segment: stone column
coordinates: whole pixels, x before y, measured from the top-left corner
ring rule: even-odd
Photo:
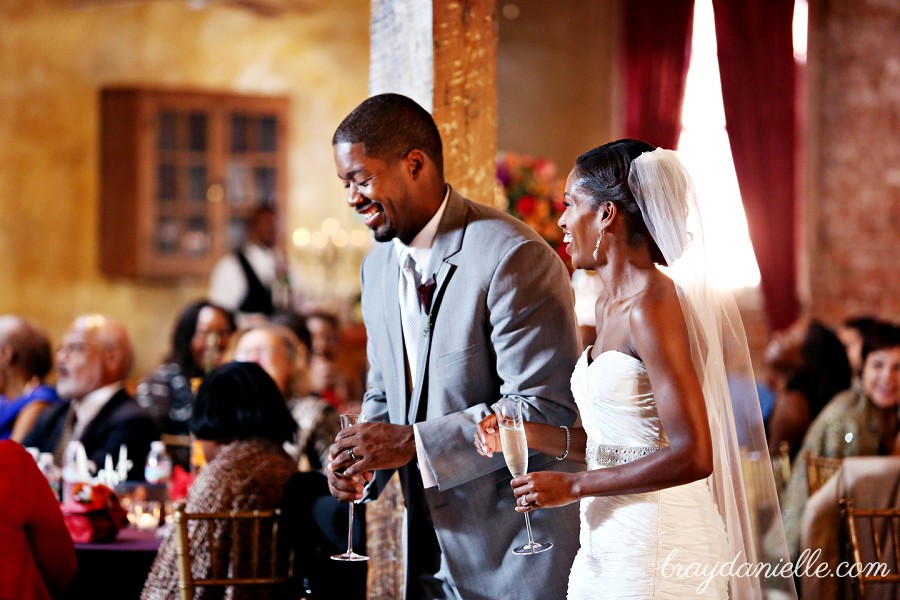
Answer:
[[[494,0],[372,0],[370,93],[397,92],[410,96],[433,114],[442,134],[446,179],[463,195],[488,204],[494,204],[497,104],[496,81],[497,20]]]

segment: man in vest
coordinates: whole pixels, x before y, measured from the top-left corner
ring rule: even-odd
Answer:
[[[273,207],[263,204],[256,209],[249,219],[246,241],[241,247],[221,258],[212,271],[209,292],[210,301],[238,314],[239,325],[247,316],[256,315],[270,316],[278,308],[288,308],[290,304],[290,292],[287,288],[287,273],[283,258],[276,253],[276,215]]]

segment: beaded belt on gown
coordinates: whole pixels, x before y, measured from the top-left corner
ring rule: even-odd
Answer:
[[[598,444],[588,437],[586,451],[586,461],[589,469],[595,469],[601,467],[606,467],[624,464],[646,456],[660,449],[654,446],[631,446],[602,444]]]

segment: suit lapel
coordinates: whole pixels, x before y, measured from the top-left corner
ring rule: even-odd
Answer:
[[[464,232],[467,208],[462,197],[451,187],[447,206],[438,227],[426,276],[434,273],[436,286],[431,299],[431,304],[428,316],[428,332],[414,378],[415,382],[407,416],[410,423],[416,422],[426,380],[433,334],[441,303],[446,286],[457,267],[449,259],[460,251]]]
[[[97,438],[99,434],[98,430],[106,425],[111,418],[114,411],[124,402],[128,401],[128,396],[124,389],[120,389],[111,397],[92,420],[87,425],[82,432],[80,438],[89,456],[100,445]]]
[[[389,248],[383,268],[383,303],[385,315],[385,326],[387,331],[391,357],[395,357],[393,368],[394,381],[399,382],[398,391],[402,393],[402,400],[396,405],[396,414],[391,414],[392,420],[401,417],[406,404],[408,386],[406,372],[405,349],[403,339],[399,295],[398,296],[400,270],[393,244],[389,244]],[[389,413],[393,413],[392,406],[389,401],[388,406]]]

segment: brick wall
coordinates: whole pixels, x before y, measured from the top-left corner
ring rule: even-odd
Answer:
[[[900,269],[898,265],[900,234],[900,44],[900,4],[894,0],[810,0],[810,12],[807,151],[806,178],[801,230],[804,237],[800,273],[802,302],[811,314],[833,324],[849,315],[867,313],[900,321]]]

